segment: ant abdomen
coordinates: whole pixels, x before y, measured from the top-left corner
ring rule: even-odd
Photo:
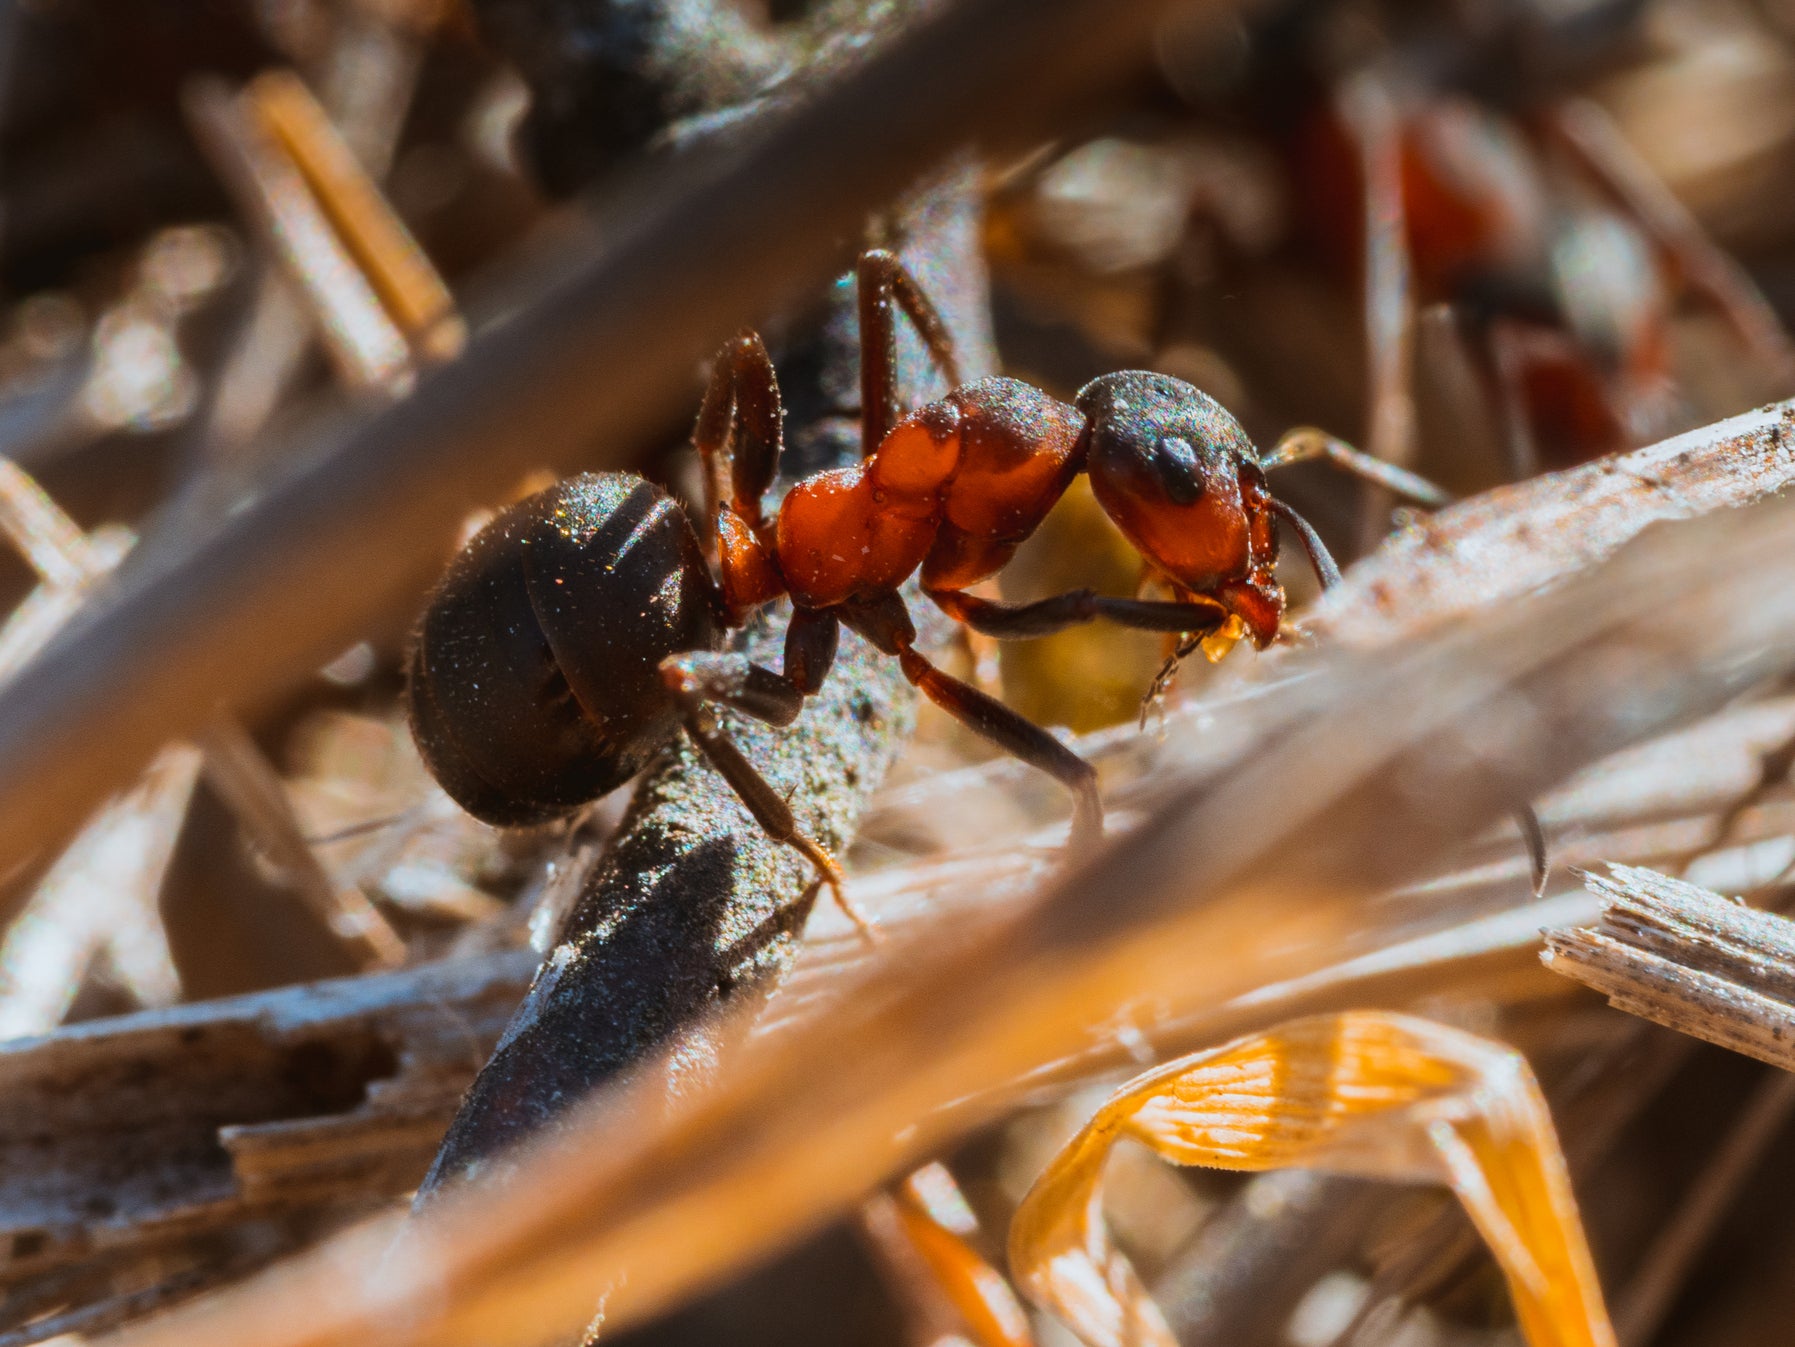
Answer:
[[[662,490],[631,474],[585,474],[559,483],[503,511],[460,552],[430,598],[409,664],[408,701],[414,736],[431,772],[455,800],[478,818],[502,826],[540,824],[623,785],[675,732],[680,720],[660,678],[659,663],[671,654],[716,648],[721,636],[714,596],[699,543],[684,512]]]

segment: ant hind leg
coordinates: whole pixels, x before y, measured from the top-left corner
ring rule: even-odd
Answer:
[[[833,616],[798,611],[788,632],[784,673],[778,675],[735,652],[693,652],[670,657],[661,666],[662,680],[681,715],[683,727],[698,749],[726,780],[763,831],[776,842],[793,848],[813,864],[837,905],[868,940],[876,939],[871,924],[846,895],[844,872],[828,849],[801,830],[786,798],[761,774],[714,718],[710,706],[722,703],[775,727],[789,726],[800,715],[805,699],[822,685],[834,653],[839,627]]]
[[[682,708],[683,726],[693,742],[730,785],[759,826],[773,841],[790,847],[810,861],[842,911],[869,942],[877,938],[869,921],[847,897],[843,872],[833,855],[821,844],[800,829],[787,801],[743,754],[730,736],[718,725],[705,704],[701,700]]]

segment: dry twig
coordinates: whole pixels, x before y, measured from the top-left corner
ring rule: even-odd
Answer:
[[[535,963],[532,951],[521,951],[123,1016],[0,1045],[0,1286],[13,1286],[82,1260],[201,1234],[284,1204],[366,1202],[409,1190],[423,1173],[447,1119],[522,993]]]
[[[1600,991],[1621,1010],[1786,1069],[1795,1071],[1795,924],[1780,915],[1749,909],[1701,887],[1638,867],[1613,865],[1608,875],[1588,874],[1586,884],[1605,901],[1598,926],[1549,932],[1543,959],[1550,968]]]

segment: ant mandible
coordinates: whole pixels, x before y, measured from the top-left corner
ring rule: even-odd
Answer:
[[[857,264],[864,460],[796,482],[771,518],[762,510],[782,453],[782,412],[775,370],[759,336],[744,331],[719,353],[694,431],[716,520],[719,574],[715,578],[685,512],[659,488],[632,474],[581,474],[503,510],[459,554],[430,598],[408,665],[408,705],[415,738],[433,775],[470,814],[497,825],[533,825],[564,814],[624,783],[682,726],[769,836],[806,856],[855,922],[834,857],[800,828],[787,802],[747,759],[710,714],[717,703],[782,728],[825,683],[844,624],[900,663],[904,676],[932,701],[990,742],[1057,778],[1073,795],[1073,845],[1100,837],[1103,817],[1093,768],[1045,730],[924,657],[900,587],[915,574],[928,598],[968,628],[999,638],[1035,637],[1102,617],[1129,627],[1194,636],[1234,630],[1263,648],[1277,637],[1285,596],[1274,576],[1278,517],[1293,527],[1325,585],[1339,574],[1312,527],[1268,490],[1263,468],[1302,457],[1354,455],[1318,432],[1296,432],[1263,461],[1234,417],[1189,383],[1136,370],[1097,378],[1068,405],[1019,380],[996,377],[961,386],[950,335],[929,299],[891,252],[867,251]],[[1082,470],[1100,502],[1174,599],[1110,598],[1085,589],[1018,606],[975,597],[967,588],[996,574]],[[899,419],[894,375],[896,310],[908,316],[953,391]],[[779,673],[723,648],[726,633],[780,595],[793,603]]]

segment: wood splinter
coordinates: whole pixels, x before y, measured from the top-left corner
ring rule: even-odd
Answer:
[[[1542,961],[1551,969],[1599,991],[1618,1009],[1788,1070],[1795,1070],[1795,923],[1774,913],[1745,907],[1707,889],[1643,868],[1610,864],[1607,875],[1587,874],[1584,883],[1607,904],[1597,926],[1547,932]]]

